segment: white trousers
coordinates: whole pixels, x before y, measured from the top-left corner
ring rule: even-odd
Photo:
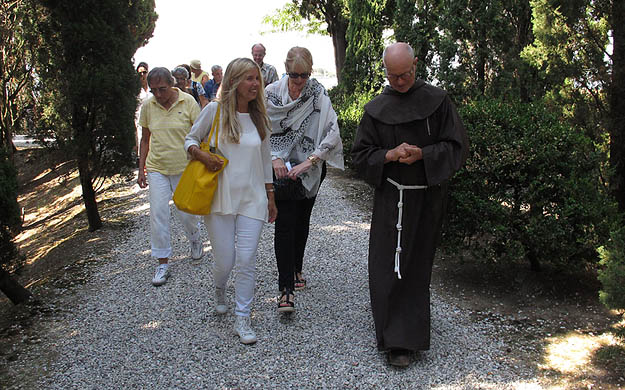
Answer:
[[[255,265],[256,259],[256,254],[261,232],[264,225],[264,221],[239,215],[222,215],[213,214],[205,216],[205,223],[210,239],[215,261],[213,271],[216,287],[225,288],[230,274],[236,264],[235,287],[236,302],[235,315],[249,316],[254,295],[256,269]]]
[[[149,184],[150,219],[151,235],[151,256],[157,258],[168,258],[172,255],[170,219],[171,215],[169,203],[182,174],[174,175],[166,175],[156,172],[148,172],[147,176]],[[180,211],[174,206],[174,212],[181,223],[189,241],[196,241],[200,239],[199,221],[199,217]]]

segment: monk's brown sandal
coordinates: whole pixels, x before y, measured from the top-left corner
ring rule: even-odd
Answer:
[[[404,368],[410,365],[411,359],[411,355],[410,351],[401,349],[393,349],[388,352],[388,360],[389,364],[395,367]]]

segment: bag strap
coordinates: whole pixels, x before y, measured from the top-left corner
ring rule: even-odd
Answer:
[[[218,136],[219,126],[220,110],[220,106],[218,103],[218,106],[215,117],[214,117],[209,135],[207,139],[207,142],[209,146],[210,144],[211,138],[214,132],[216,134],[215,139],[215,149],[219,148],[218,147]]]

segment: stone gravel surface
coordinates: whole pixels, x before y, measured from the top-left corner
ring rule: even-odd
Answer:
[[[205,255],[200,261],[189,258],[189,246],[178,223],[173,224],[174,255],[170,264],[171,276],[166,285],[156,288],[150,284],[157,263],[149,255],[149,221],[146,190],[139,191],[127,212],[131,222],[112,248],[105,262],[99,261],[85,285],[76,287],[70,305],[50,319],[51,325],[30,350],[11,363],[9,369],[17,372],[36,361],[42,366],[30,371],[37,388],[46,389],[441,389],[541,389],[531,368],[515,366],[507,355],[509,351],[502,333],[506,331],[487,321],[477,322],[434,290],[432,294],[432,343],[430,351],[417,354],[414,363],[406,369],[396,369],[387,364],[385,355],[376,349],[369,299],[367,268],[367,255],[370,213],[355,206],[345,195],[341,183],[329,174],[321,189],[313,214],[304,267],[309,286],[296,294],[296,312],[291,315],[277,313],[277,273],[273,248],[273,225],[266,225],[259,244],[257,266],[258,272],[252,323],[259,340],[254,346],[242,345],[232,331],[234,287],[232,276],[228,286],[229,313],[216,315],[210,244],[204,229]],[[32,388],[14,384],[11,388]],[[46,355],[37,359],[38,351]]]

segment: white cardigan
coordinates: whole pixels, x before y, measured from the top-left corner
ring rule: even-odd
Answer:
[[[265,189],[265,183],[273,183],[271,159],[269,140],[269,132],[262,142],[249,114],[245,113],[237,113],[242,129],[239,143],[235,144],[227,141],[223,135],[222,123],[220,120],[219,139],[219,146],[217,152],[229,160],[227,167],[219,174],[219,182],[211,208],[211,214],[232,215],[242,215],[253,219],[268,220],[267,195]],[[207,139],[218,106],[217,102],[211,102],[202,111],[185,139],[184,148],[186,152],[190,146],[195,145],[199,146],[201,142]],[[214,147],[214,138],[211,143]]]

